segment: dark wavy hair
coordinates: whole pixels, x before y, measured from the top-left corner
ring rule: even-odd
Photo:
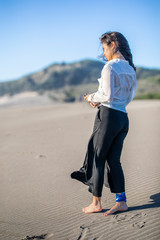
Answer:
[[[112,43],[110,42],[115,42],[116,44],[116,48],[114,53],[116,53],[118,50],[124,57],[134,69],[136,72],[136,67],[134,66],[132,58],[132,54],[127,40],[121,33],[117,32],[113,32],[109,31],[111,32],[107,32],[103,34],[102,35],[100,38],[101,43],[106,43],[108,45]]]

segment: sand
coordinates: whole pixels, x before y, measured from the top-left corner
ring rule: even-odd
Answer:
[[[156,240],[160,239],[160,158],[160,101],[156,100],[150,101],[132,101],[127,108],[130,124],[129,132],[125,140],[121,160],[125,176],[127,201],[129,207],[128,211],[104,217],[102,213],[85,214],[80,210],[91,203],[92,197],[86,186],[70,178],[71,172],[80,168],[83,162],[86,151],[88,140],[92,131],[95,115],[97,110],[92,108],[86,103],[64,104],[56,104],[9,107],[0,109],[0,132],[1,136],[0,151],[0,240],[42,239],[59,240],[120,240],[125,239]],[[104,186],[102,201],[103,211],[105,211],[112,207],[115,202],[115,194],[111,193],[109,189]]]
[[[22,106],[22,107],[26,105],[31,105],[29,106],[36,105],[45,105],[54,102],[46,95],[41,95],[36,92],[23,92],[21,93],[16,94],[12,96],[11,96],[7,94],[1,97],[0,98],[0,108],[4,108],[16,106]]]

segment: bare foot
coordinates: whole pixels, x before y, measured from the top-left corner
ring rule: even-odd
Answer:
[[[108,211],[104,213],[104,216],[110,215],[116,212],[120,211],[124,211],[128,210],[128,206],[127,206],[126,202],[122,201],[123,202],[116,202],[116,204]]]
[[[100,204],[96,205],[92,203],[93,204],[91,204],[87,207],[82,209],[82,210],[84,213],[88,213],[101,212],[102,210],[102,206]]]

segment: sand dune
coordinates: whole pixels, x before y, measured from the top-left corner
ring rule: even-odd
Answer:
[[[115,201],[115,195],[110,193],[109,189],[104,187],[102,200],[103,210],[101,213],[87,214],[82,213],[81,209],[91,203],[92,196],[88,191],[86,186],[70,178],[70,173],[75,170],[80,168],[83,162],[89,137],[92,131],[96,110],[90,107],[87,103],[65,104],[34,106],[28,106],[9,108],[4,108],[0,110],[0,131],[1,135],[0,150],[0,181],[1,185],[0,192],[0,240],[42,239],[59,240],[120,240],[125,239],[152,240],[156,240],[160,239],[160,178],[159,174],[160,164],[159,155],[160,157],[160,101],[133,101],[127,108],[130,121],[130,129],[125,141],[121,160],[125,175],[127,200],[129,207],[129,211],[116,214],[104,217],[103,212],[111,207]]]
[[[27,106],[33,105],[46,104],[53,103],[53,102],[48,96],[44,95],[40,95],[36,92],[21,92],[23,93],[19,93],[12,96],[8,95],[8,94],[1,97],[0,98],[0,108],[12,107],[16,106],[24,106],[29,105]]]

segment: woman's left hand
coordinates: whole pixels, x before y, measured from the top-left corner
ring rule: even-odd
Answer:
[[[84,99],[85,101],[89,102],[92,107],[95,108],[101,103],[94,104],[88,100],[89,96],[89,94],[85,96]]]
[[[94,108],[95,108],[101,103],[94,104],[91,102],[90,101],[90,105]]]

